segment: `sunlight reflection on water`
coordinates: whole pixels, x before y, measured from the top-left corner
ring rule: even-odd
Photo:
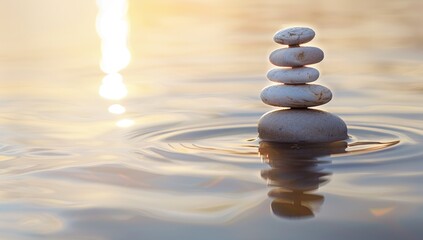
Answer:
[[[128,91],[122,76],[119,72],[129,65],[131,56],[130,52],[127,46],[129,30],[129,25],[127,21],[127,0],[121,0],[112,1],[108,0],[97,0],[99,11],[97,19],[97,31],[101,39],[102,48],[102,57],[100,67],[107,75],[103,79],[99,91],[100,96],[106,99],[113,100],[121,100],[127,96]],[[126,111],[125,107],[119,104],[111,104],[108,109],[109,113],[120,115],[125,113]],[[116,122],[116,127],[125,128],[132,126],[134,124],[134,120],[130,119],[121,119]]]
[[[116,0],[112,1],[108,0],[97,0],[97,4],[99,8],[99,11],[97,19],[97,31],[101,39],[102,58],[100,66],[103,71],[108,74],[114,74],[127,67],[130,61],[131,55],[127,46],[129,27],[127,20],[127,0]]]

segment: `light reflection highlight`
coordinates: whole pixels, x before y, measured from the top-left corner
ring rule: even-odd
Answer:
[[[99,93],[103,98],[113,100],[118,100],[122,99],[126,97],[128,92],[125,84],[124,84],[122,76],[118,73],[107,74],[103,79],[101,87],[100,85]]]
[[[114,104],[110,106],[109,106],[108,110],[110,113],[119,115],[124,113],[126,112],[126,108],[123,106],[119,104]]]
[[[96,23],[96,28],[101,41],[101,48],[102,56],[100,64],[100,67],[103,72],[107,74],[103,79],[99,91],[99,95],[105,99],[114,100],[120,100],[126,97],[128,93],[128,91],[122,76],[119,72],[130,64],[131,55],[127,45],[128,40],[129,28],[127,17],[127,9],[128,7],[127,0],[97,0],[97,3],[99,10]],[[110,113],[119,115],[125,113],[126,111],[125,107],[119,104],[113,104],[107,109]],[[134,125],[134,121],[129,119],[123,119],[116,122],[116,126],[123,128]]]
[[[103,72],[108,73],[106,74],[116,73],[128,66],[131,58],[130,52],[127,46],[129,27],[127,19],[127,0],[96,0],[99,8],[99,14],[97,18],[97,24],[96,22],[97,31],[101,39],[102,45],[102,57],[100,66]]]
[[[116,126],[117,126],[121,128],[126,128],[131,126],[134,125],[135,122],[133,120],[129,119],[122,119],[116,122]]]
[[[385,208],[372,208],[369,210],[372,215],[376,217],[379,217],[384,216],[390,213],[394,210],[394,207],[389,207]]]

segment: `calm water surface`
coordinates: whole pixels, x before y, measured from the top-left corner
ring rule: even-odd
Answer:
[[[386,1],[343,0],[339,1],[229,0],[206,1],[200,0],[119,1],[53,0],[23,1],[0,0],[0,85],[0,239],[296,239],[420,239],[423,234],[423,83],[423,28],[423,2],[419,0]],[[334,100],[320,108],[338,115],[348,123],[350,139],[346,142],[324,145],[301,146],[264,143],[257,139],[256,124],[262,114],[272,109],[259,101],[260,89],[271,83],[264,76],[271,66],[266,57],[277,45],[272,42],[273,32],[291,25],[306,25],[316,28],[317,36],[309,45],[319,46],[326,52],[325,60],[317,65],[322,74],[318,82],[333,89]]]

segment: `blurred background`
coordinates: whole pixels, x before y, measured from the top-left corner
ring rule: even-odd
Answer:
[[[130,52],[130,64],[124,63],[125,78],[134,94],[138,94],[141,82],[151,83],[162,91],[169,85],[173,87],[176,81],[191,79],[197,80],[224,77],[241,78],[247,76],[263,77],[266,71],[271,67],[267,60],[268,53],[279,46],[272,42],[272,35],[280,28],[301,25],[314,27],[318,35],[309,45],[319,46],[326,52],[326,59],[318,66],[322,72],[322,79],[337,78],[329,87],[348,89],[362,88],[369,93],[386,88],[391,94],[384,94],[380,101],[386,104],[395,104],[405,91],[415,92],[422,89],[416,78],[421,75],[421,46],[423,31],[420,26],[422,2],[418,0],[393,1],[352,1],[348,0],[334,1],[330,0],[316,1],[251,1],[205,1],[201,0],[179,1],[117,1],[111,4],[106,1],[87,1],[19,0],[13,1],[1,0],[1,43],[2,79],[13,78],[2,85],[19,84],[13,91],[24,91],[24,83],[30,80],[33,94],[58,88],[65,96],[73,88],[85,91],[94,86],[102,75],[101,68],[97,67],[101,59],[101,40],[98,33],[99,6],[114,5],[119,15],[119,4],[127,10],[121,10],[121,20],[125,20],[129,31],[117,33],[119,26],[110,26],[110,22],[104,22],[104,29],[115,35],[123,34]],[[250,90],[254,91],[268,83],[264,79]],[[218,91],[228,91],[228,86],[216,86]],[[43,82],[43,77],[54,77],[56,81]],[[351,101],[334,98],[343,106]],[[85,87],[80,88],[77,81],[82,81]],[[197,88],[196,92],[203,93],[205,89]],[[114,59],[126,58],[115,54]]]
[[[423,117],[422,98],[423,54],[423,1],[419,0],[212,0],[0,0],[0,200],[0,236],[5,239],[132,239],[136,236],[151,239],[189,238],[196,239],[279,239],[282,235],[296,239],[308,237],[338,239],[340,233],[347,239],[415,239],[422,234],[419,223],[423,222],[423,192],[418,183],[423,181],[421,152]],[[335,150],[307,156],[307,160],[324,159],[299,170],[290,162],[282,165],[267,155],[260,157],[255,125],[262,114],[273,109],[259,100],[260,89],[271,83],[264,76],[272,67],[268,60],[269,53],[280,46],[271,40],[275,31],[292,26],[307,26],[316,30],[316,38],[306,45],[321,47],[326,58],[316,66],[322,75],[316,83],[330,87],[335,99],[320,108],[341,116],[350,127],[351,143]],[[289,214],[271,198],[284,199],[280,192],[268,190],[271,180],[279,188],[293,188],[305,185],[307,190],[317,190],[322,182],[321,195],[300,195],[320,203],[303,211],[309,217],[316,215],[314,220],[293,222],[279,218],[278,214]],[[264,153],[273,153],[286,160],[285,154],[264,147]],[[294,185],[284,183],[286,175],[296,176]],[[304,159],[294,154],[293,159]]]

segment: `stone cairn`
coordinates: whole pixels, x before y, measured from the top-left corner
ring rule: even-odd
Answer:
[[[317,63],[323,60],[324,54],[320,48],[299,45],[310,41],[314,38],[315,33],[312,29],[304,27],[294,27],[277,32],[274,37],[274,42],[284,45],[288,45],[288,47],[275,50],[270,55],[269,59],[271,63],[277,66],[286,68],[276,68],[269,71],[267,75],[268,80],[278,83],[262,89],[261,98],[264,103],[273,106],[291,108],[281,110],[271,111],[262,116],[258,125],[259,138],[264,141],[292,143],[325,143],[343,140],[348,138],[346,125],[343,120],[332,114],[322,111],[308,108],[328,103],[332,98],[332,92],[327,88],[317,84],[308,84],[319,79],[319,71],[314,68],[304,66]]]

